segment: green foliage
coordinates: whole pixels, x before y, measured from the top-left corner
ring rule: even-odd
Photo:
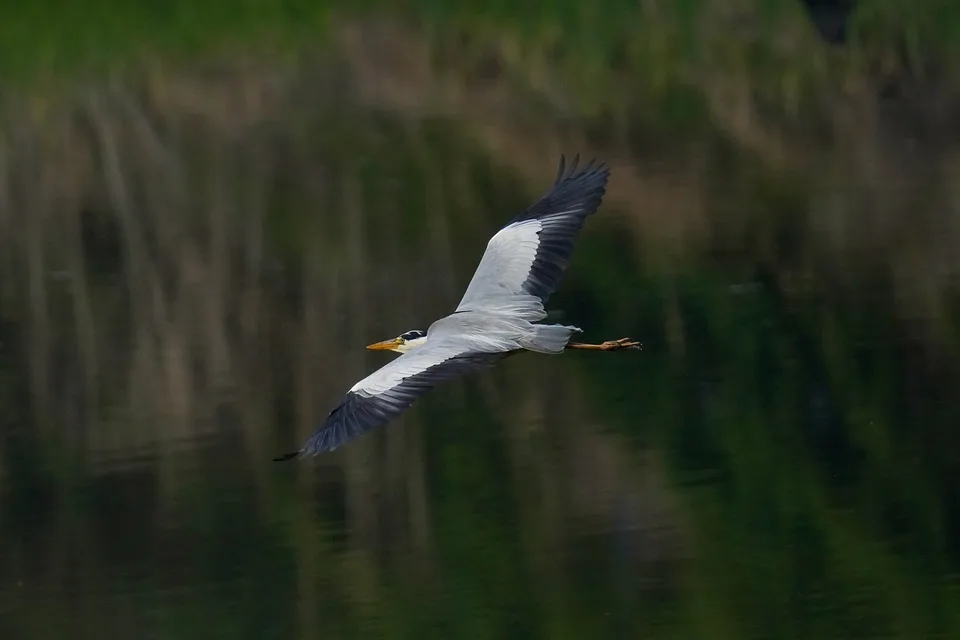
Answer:
[[[804,59],[784,60],[774,44],[791,30],[811,31],[799,3],[792,0],[749,0],[744,3],[695,1],[638,3],[627,0],[602,0],[592,3],[566,1],[517,3],[482,0],[453,3],[425,0],[351,2],[295,0],[128,2],[105,0],[82,4],[60,0],[42,0],[28,5],[6,3],[0,13],[0,58],[5,74],[15,73],[26,79],[56,73],[123,67],[128,62],[157,54],[184,60],[199,54],[266,51],[296,54],[325,43],[336,18],[389,15],[420,24],[437,43],[449,42],[452,36],[477,42],[510,42],[522,57],[544,59],[600,90],[620,71],[629,69],[634,82],[655,84],[682,71],[687,63],[733,56],[751,68],[777,61],[796,68],[815,63],[808,47]],[[956,52],[960,20],[955,3],[945,0],[929,3],[887,0],[863,3],[854,14],[856,39],[867,58],[876,58],[898,46],[905,46],[911,61],[917,64]]]
[[[298,49],[322,36],[329,16],[329,5],[305,0],[282,0],[278,2],[259,0],[196,2],[192,0],[154,1],[129,3],[112,0],[98,0],[84,4],[59,0],[42,0],[26,5],[7,3],[3,5],[0,23],[0,55],[7,74],[13,72],[25,78],[80,71],[99,71],[159,53],[177,58],[199,54],[226,53],[237,50],[249,52],[262,46],[279,51]]]

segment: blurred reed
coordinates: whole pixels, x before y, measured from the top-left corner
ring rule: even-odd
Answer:
[[[844,295],[876,277],[888,282],[902,315],[938,346],[955,343],[956,246],[960,238],[956,151],[942,131],[903,135],[904,117],[868,94],[847,94],[826,67],[814,74],[817,94],[802,110],[784,94],[771,104],[755,74],[713,71],[714,56],[688,68],[689,94],[674,106],[701,109],[699,131],[685,131],[645,120],[642,92],[584,91],[559,67],[509,60],[508,39],[481,46],[502,71],[478,83],[469,72],[477,51],[452,44],[447,59],[437,62],[435,45],[396,25],[361,22],[341,25],[332,53],[298,65],[222,61],[197,70],[151,64],[112,82],[6,100],[2,214],[6,316],[25,333],[21,345],[38,426],[73,424],[65,433],[77,445],[107,450],[113,419],[144,425],[125,432],[127,454],[148,442],[174,442],[214,426],[218,406],[197,403],[265,384],[254,377],[271,354],[263,336],[287,336],[287,350],[307,344],[314,355],[325,350],[321,319],[339,318],[350,340],[361,341],[380,328],[365,318],[386,316],[376,305],[386,285],[375,278],[385,262],[407,263],[392,244],[374,239],[372,255],[364,251],[366,233],[424,243],[452,276],[451,229],[445,211],[464,211],[471,173],[445,160],[421,129],[422,119],[445,119],[503,166],[532,182],[545,183],[561,150],[606,157],[616,168],[607,201],[648,263],[667,272],[717,256],[749,254],[760,267],[773,273],[788,295]],[[387,212],[376,195],[380,178],[423,184],[423,218],[412,221],[404,211]],[[410,173],[383,168],[367,154],[381,155],[385,127],[397,132],[408,151],[393,158],[416,169]],[[304,318],[300,337],[277,330],[291,313]],[[441,280],[444,297],[453,300],[464,273]],[[247,444],[262,448],[263,429],[246,426]],[[301,378],[322,385],[322,374],[304,363]],[[814,42],[803,53],[824,58],[827,54]],[[784,64],[784,77],[809,65]],[[317,407],[298,404],[301,415],[315,415]],[[139,411],[160,419],[162,434]],[[585,106],[564,105],[574,94]],[[810,126],[824,134],[812,143]]]

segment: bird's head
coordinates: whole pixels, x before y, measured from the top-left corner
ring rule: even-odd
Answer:
[[[386,350],[403,353],[424,343],[427,338],[426,332],[421,330],[410,330],[393,339],[375,343],[367,346],[366,348],[372,350]]]

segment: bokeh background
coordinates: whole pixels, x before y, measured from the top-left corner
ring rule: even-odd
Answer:
[[[960,638],[960,360],[960,4],[947,0],[617,0],[487,1],[185,0],[150,2],[40,0],[2,5],[0,16],[0,636],[5,639],[534,638]],[[435,391],[390,426],[318,459],[278,464],[271,457],[297,447],[356,380],[387,360],[362,346],[428,324],[454,308],[492,232],[549,187],[561,152],[605,158],[613,172],[604,206],[587,224],[553,307],[595,341],[630,336],[645,342],[643,352],[529,354]]]

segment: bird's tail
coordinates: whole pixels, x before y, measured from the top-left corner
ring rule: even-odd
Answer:
[[[559,325],[546,325],[534,324],[530,333],[520,342],[522,347],[534,352],[555,354],[563,351],[572,335],[583,330],[575,326]]]

